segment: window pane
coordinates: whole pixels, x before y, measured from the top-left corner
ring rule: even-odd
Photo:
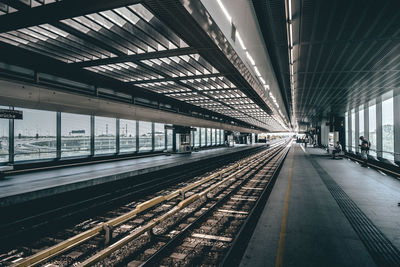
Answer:
[[[382,143],[383,157],[390,160],[394,160],[394,154],[390,154],[394,152],[394,131],[393,108],[393,98],[390,98],[382,102]]]
[[[376,105],[373,105],[369,107],[369,140],[371,143],[371,145],[370,154],[376,156]]]
[[[351,112],[351,133],[352,139],[351,150],[354,151],[355,151],[356,138],[355,133],[356,135],[355,130],[355,109],[352,109]]]
[[[114,118],[100,117],[96,116],[95,119],[95,154],[114,153],[116,152],[116,119]]]
[[[56,157],[56,112],[45,111],[29,109],[17,108],[15,109],[23,111],[23,120],[14,120],[15,134],[14,135],[15,148],[14,146],[15,154],[15,161],[26,160],[47,159]]]
[[[211,146],[212,137],[211,134],[211,129],[209,128],[207,128],[207,146]]]
[[[194,131],[194,147],[199,147],[200,143],[199,145],[199,141],[200,133],[199,132],[200,128],[196,128],[196,131]]]
[[[359,134],[360,136],[364,136],[365,132],[364,134],[364,107],[362,104],[359,108]],[[359,140],[358,138],[357,140]]]
[[[212,135],[211,133],[212,137],[212,145],[216,145],[216,129],[212,129]]]
[[[0,119],[0,162],[7,162],[9,159],[9,120],[7,119]],[[2,109],[9,109],[9,107],[1,106],[0,107]]]
[[[75,114],[67,113],[61,113],[61,156],[64,157],[90,155],[90,116],[86,115]]]
[[[206,130],[205,128],[201,128],[201,146],[206,146]]]
[[[132,120],[130,120],[120,119],[120,152],[135,152],[136,150],[136,121]]]
[[[173,130],[171,129],[167,129],[167,149],[171,151],[173,148]]]
[[[345,115],[345,128],[346,134],[345,136],[346,141],[345,143],[347,152],[349,149],[349,131],[348,118],[349,120],[348,112],[346,112]]]
[[[164,150],[165,148],[165,131],[164,124],[159,123],[155,123],[155,150]]]
[[[147,151],[151,151],[152,149],[152,126],[151,122],[149,122],[139,121],[139,150],[140,152]]]

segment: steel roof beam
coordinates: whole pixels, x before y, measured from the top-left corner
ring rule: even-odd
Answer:
[[[68,18],[80,16],[87,14],[108,10],[124,6],[141,3],[143,0],[112,0],[114,1],[106,0],[70,0],[66,1],[60,1],[24,10],[0,16],[0,33],[38,25],[48,23],[50,24]]]
[[[143,81],[131,82],[131,84],[143,84],[159,82],[170,81],[179,81],[193,79],[211,78],[216,77],[223,76],[226,74],[221,73],[218,73],[214,74],[207,74],[190,76],[180,77],[169,77],[158,79],[147,80]]]
[[[160,58],[177,56],[197,53],[198,51],[197,49],[189,47],[185,48],[181,48],[159,51],[151,52],[147,53],[130,55],[126,55],[112,58],[101,59],[83,62],[73,63],[70,64],[79,67],[86,67],[104,65],[119,63],[128,62],[136,62],[142,60],[156,59]]]

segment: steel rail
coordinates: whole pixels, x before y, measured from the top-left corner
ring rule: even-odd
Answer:
[[[253,233],[253,231],[257,224],[258,220],[262,213],[273,187],[287,155],[290,149],[291,141],[287,145],[286,149],[278,160],[278,165],[273,172],[270,179],[259,197],[254,205],[249,212],[246,220],[241,226],[230,247],[219,266],[224,267],[238,266],[247,246],[248,243]]]
[[[240,173],[247,169],[251,168],[259,164],[260,161],[268,160],[268,158],[262,158],[251,163],[244,167],[240,167],[240,163],[233,167],[241,168],[220,181],[211,186],[199,193],[194,194],[186,199],[182,200],[175,206],[170,210],[164,214],[152,220],[142,227],[140,227],[133,231],[128,235],[106,248],[86,260],[78,266],[84,267],[85,266],[90,266],[102,260],[125,245],[143,234],[152,230],[156,226],[170,217],[174,215],[195,201],[204,197],[211,191],[218,187],[224,183],[235,177]],[[249,158],[254,158],[261,155],[258,154],[266,154],[262,152],[252,156]],[[270,154],[274,153],[269,151],[269,155]]]
[[[173,248],[174,245],[182,239],[183,239],[186,233],[191,230],[197,225],[203,221],[204,221],[207,216],[233,194],[241,188],[241,186],[251,179],[247,178],[242,181],[237,187],[227,194],[220,199],[210,207],[207,211],[202,214],[195,220],[187,226],[179,233],[175,236],[167,243],[148,259],[139,266],[143,267],[150,266],[155,266],[158,260],[159,261],[166,252]],[[273,152],[272,154],[259,169],[265,168],[265,166],[282,153],[283,149],[283,148]]]
[[[268,153],[273,148],[280,144],[275,144],[272,148],[257,153],[249,157],[247,157],[230,166],[208,176],[200,180],[181,189],[176,190],[170,194],[165,196],[159,196],[137,205],[135,209],[118,217],[99,225],[48,248],[33,255],[14,265],[15,267],[34,266],[43,263],[56,256],[67,251],[92,238],[98,235],[103,231],[104,227],[115,227],[134,218],[138,214],[155,206],[165,201],[168,201],[181,195],[188,191],[193,189],[211,180],[220,176],[224,173],[233,169],[239,167],[247,161],[260,156],[260,154]]]

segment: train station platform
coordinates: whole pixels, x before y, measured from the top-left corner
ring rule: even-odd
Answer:
[[[400,181],[393,177],[387,176],[373,169],[365,168],[348,159],[334,160],[323,150],[316,148],[305,148],[299,144],[293,144],[280,173],[266,205],[241,261],[240,267],[275,266],[398,266],[400,243],[400,208],[398,204],[400,200]]]
[[[154,156],[125,160],[121,160],[103,163],[94,163],[89,165],[68,167],[59,168],[20,174],[8,175],[0,180],[0,208],[68,192],[127,178],[175,167],[183,166],[192,163],[199,162],[206,159],[211,160],[218,157],[241,151],[245,151],[264,144],[255,144],[251,145],[236,145],[232,147],[215,148],[211,149],[203,150],[189,154],[173,154],[169,156],[164,155]]]

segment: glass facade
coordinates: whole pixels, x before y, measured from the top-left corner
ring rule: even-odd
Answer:
[[[394,134],[393,101],[393,97],[392,97],[388,99],[387,99],[382,102],[382,157],[390,160],[394,160]]]
[[[167,129],[167,148],[170,152],[173,148],[173,130],[171,129]]]
[[[14,120],[14,161],[32,160],[56,158],[56,112],[19,108],[15,109],[23,111],[23,120]]]
[[[211,131],[212,139],[212,145],[216,145],[217,144],[216,139],[216,129],[212,129]]]
[[[206,128],[201,128],[201,132],[200,137],[201,135],[201,141],[200,146],[206,146]]]
[[[349,149],[349,127],[348,123],[349,117],[348,112],[345,112],[345,139],[346,143],[345,141],[346,151],[350,150]]]
[[[154,143],[154,149],[158,151],[166,149],[165,148],[165,129],[164,124],[159,123],[155,123],[154,126]]]
[[[200,145],[199,139],[200,137],[200,128],[196,128],[196,131],[194,131],[194,139],[193,141],[194,147],[199,147]]]
[[[120,128],[119,132],[120,138],[120,152],[133,152],[137,151],[136,144],[136,121],[132,120],[130,120],[120,119],[120,123],[119,124]]]
[[[31,160],[49,160],[61,158],[87,157],[95,155],[107,155],[119,153],[133,153],[138,152],[161,151],[167,148],[170,152],[173,148],[173,129],[165,129],[165,124],[106,117],[60,112],[47,111],[31,109],[14,108],[23,112],[23,120],[0,119],[0,163],[5,164],[10,161],[23,162]],[[199,128],[192,132],[193,146],[215,146],[223,143],[223,129]],[[10,155],[10,140],[14,140],[14,154]],[[0,106],[0,108],[8,109],[12,107]],[[14,128],[8,128],[14,124]]]
[[[352,109],[351,112],[351,138],[352,136],[351,149],[353,151],[355,151],[356,141],[357,140],[359,139],[356,137],[355,126],[355,109]]]
[[[377,139],[376,118],[376,105],[371,105],[369,108],[368,112],[369,116],[369,140],[371,144],[370,151],[370,155],[376,156],[376,143]]]
[[[61,113],[61,156],[64,157],[79,156],[90,155],[90,135],[91,131],[90,120],[90,116],[86,115],[75,114],[69,113]]]
[[[94,130],[95,136],[95,154],[101,154],[116,153],[116,118],[111,118],[95,116],[95,132]]]
[[[212,144],[212,138],[211,129],[209,128],[206,129],[207,133],[207,143],[206,141],[207,146],[211,146]]]
[[[139,150],[140,152],[147,151],[151,151],[152,149],[152,124],[151,122],[139,121]]]
[[[359,117],[359,136],[363,136],[365,135],[364,130],[364,107],[362,104],[359,108],[359,113],[358,111]]]
[[[9,160],[9,120],[7,119],[0,119],[0,162],[5,162]],[[0,109],[9,109],[9,108],[4,106],[0,106]]]

